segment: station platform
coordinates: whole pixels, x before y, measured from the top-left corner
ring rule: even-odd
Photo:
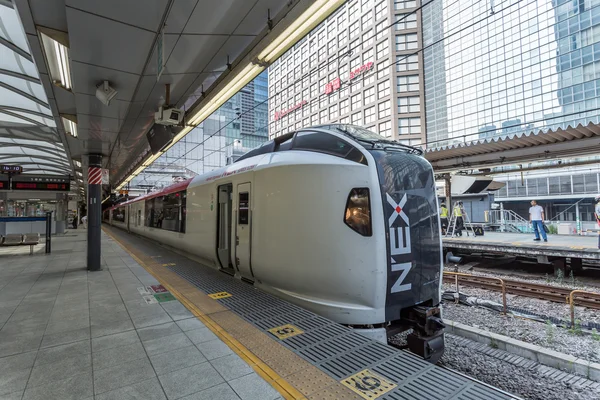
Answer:
[[[481,252],[500,253],[514,255],[535,257],[540,256],[600,260],[600,249],[598,249],[598,236],[548,235],[548,242],[540,241],[534,241],[534,234],[487,232],[482,236],[467,236],[463,230],[463,237],[442,237],[444,248],[450,250],[454,249]]]
[[[371,340],[331,321],[257,290],[245,283],[202,265],[152,242],[106,226],[102,238],[102,272],[86,271],[86,231],[78,230],[53,238],[53,254],[0,255],[0,399],[249,399],[500,399],[515,397],[451,371],[434,366],[410,354]]]

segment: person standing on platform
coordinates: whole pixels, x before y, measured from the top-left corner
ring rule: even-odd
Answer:
[[[445,204],[446,203],[441,203],[440,208],[439,215],[440,213],[440,220],[441,224],[442,234],[445,235],[448,227],[448,210]]]
[[[456,235],[457,236],[462,236],[462,230],[464,226],[464,223],[462,211],[462,203],[463,202],[459,201],[455,203],[455,204],[453,212],[455,219],[456,217],[455,228],[455,232],[452,233]]]
[[[533,227],[535,235],[534,241],[540,241],[540,231],[545,243],[547,241],[547,236],[545,231],[543,222],[544,218],[544,211],[542,207],[538,205],[536,201],[532,199],[531,206],[529,210],[529,220]]]
[[[600,195],[597,195],[595,198],[595,216],[599,227],[600,229]],[[598,242],[598,247],[600,250],[600,233],[599,231]]]
[[[82,224],[83,224],[85,229],[87,229],[87,215],[84,215],[82,218]]]

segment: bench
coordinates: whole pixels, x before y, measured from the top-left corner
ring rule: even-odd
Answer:
[[[40,240],[40,233],[28,233],[23,235],[19,234],[9,234],[1,238],[0,243],[3,246],[9,246],[30,245],[30,255],[34,254],[33,253],[33,247],[38,244],[39,244]]]

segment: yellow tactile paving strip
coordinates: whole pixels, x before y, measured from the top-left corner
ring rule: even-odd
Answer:
[[[187,308],[227,345],[257,372],[264,379],[270,384],[286,399],[338,399],[361,400],[361,397],[298,356],[258,329],[181,277],[163,266],[164,262],[157,262],[154,257],[150,257],[134,249],[130,249],[108,230],[103,228],[104,232],[108,235],[126,251],[144,268],[151,274]]]

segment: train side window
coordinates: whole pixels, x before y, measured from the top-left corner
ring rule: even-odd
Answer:
[[[239,206],[238,225],[248,225],[249,221],[249,192],[240,192],[239,195]]]
[[[296,150],[305,150],[325,153],[344,158],[355,148],[352,145],[338,137],[322,132],[298,132],[295,138],[293,149]]]

